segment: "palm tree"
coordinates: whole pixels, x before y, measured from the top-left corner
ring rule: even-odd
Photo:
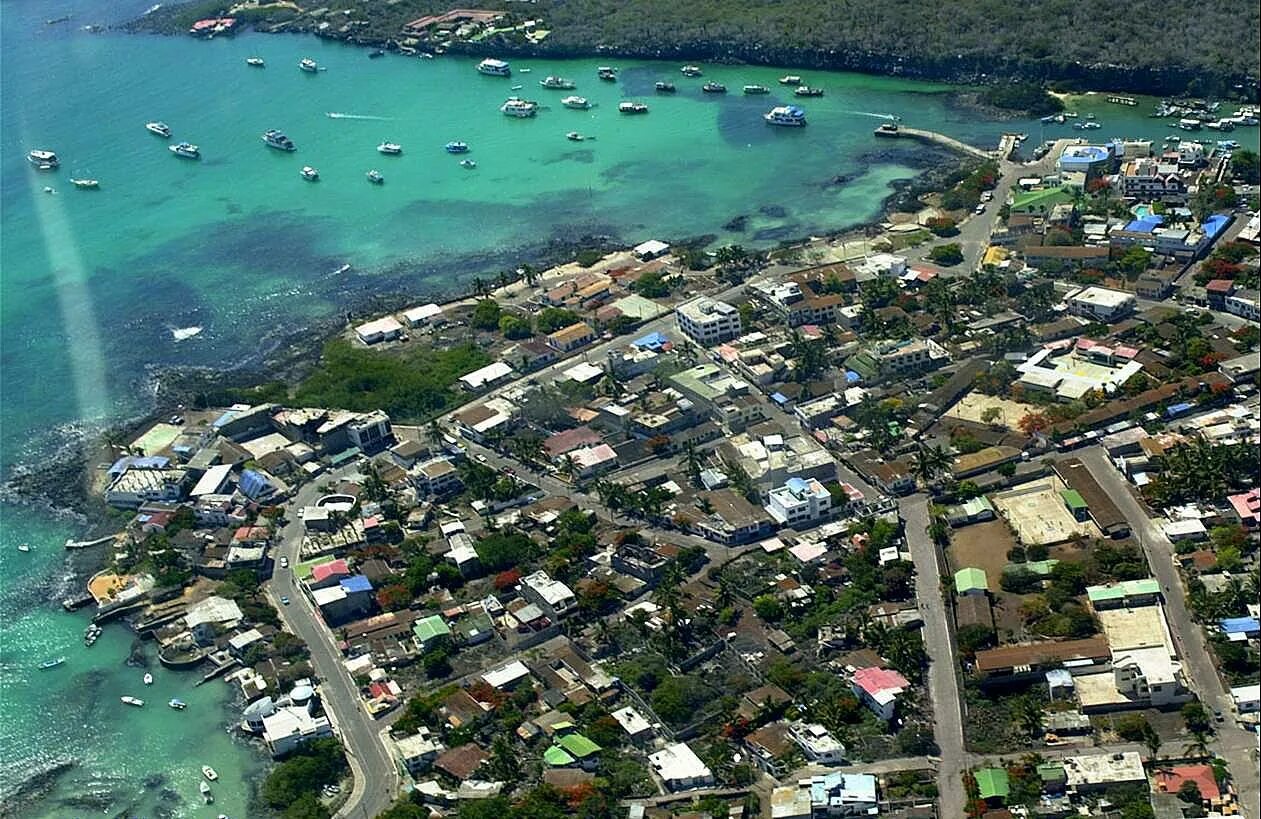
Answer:
[[[488,284],[480,277],[474,277],[471,282],[471,286],[474,296],[481,298],[488,293]]]
[[[952,465],[953,459],[949,452],[939,445],[925,445],[921,444],[918,448],[914,460],[914,470],[924,485],[930,484],[937,475],[946,470]]]

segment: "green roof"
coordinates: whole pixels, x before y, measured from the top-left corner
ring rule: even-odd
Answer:
[[[1073,510],[1087,510],[1088,506],[1084,499],[1077,490],[1072,489],[1061,490],[1060,494],[1066,505]]]
[[[602,751],[601,747],[580,733],[568,733],[557,740],[557,744],[578,760]]]
[[[987,800],[993,798],[1000,798],[1005,799],[1010,793],[1008,774],[1004,768],[982,768],[975,773],[975,777],[978,787],[980,798]]]
[[[1053,762],[1049,762],[1036,765],[1036,770],[1039,776],[1044,783],[1049,783],[1062,782],[1066,781],[1066,773],[1062,764]]]
[[[988,583],[986,573],[981,569],[973,567],[967,567],[956,572],[954,576],[957,593],[962,594],[977,589],[988,591]]]
[[[1143,596],[1159,594],[1160,590],[1160,583],[1155,578],[1144,578],[1144,579],[1125,581],[1109,585],[1089,586],[1087,590],[1088,599],[1092,602],[1097,602],[1122,599],[1133,596]]]
[[[1003,568],[1003,573],[1006,574],[1022,570],[1030,572],[1041,577],[1048,577],[1051,573],[1052,568],[1060,562],[1056,559],[1048,559],[1040,561],[1030,561],[1022,563],[1009,563]]]
[[[441,616],[435,614],[416,621],[413,626],[413,632],[415,636],[422,644],[438,637],[451,635],[451,629]]]
[[[576,760],[566,751],[562,748],[554,745],[547,748],[543,754],[543,759],[546,764],[552,767],[565,767],[574,764]]]

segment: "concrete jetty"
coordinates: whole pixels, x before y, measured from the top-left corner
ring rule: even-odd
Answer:
[[[908,138],[940,145],[954,151],[984,160],[1007,159],[1016,145],[1017,135],[1009,133],[1002,134],[997,150],[991,151],[984,150],[937,132],[898,125],[885,124],[876,129],[877,136],[889,138]]]
[[[72,539],[67,539],[64,545],[65,549],[72,550],[83,549],[113,541],[117,535],[108,535],[93,540],[85,541],[76,541]]]

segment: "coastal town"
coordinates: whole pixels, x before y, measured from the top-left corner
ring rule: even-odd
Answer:
[[[1258,552],[1261,347],[1257,155],[1227,140],[1195,141],[1183,131],[1166,141],[1004,138],[994,152],[964,145],[967,173],[869,231],[756,251],[733,245],[708,252],[654,238],[615,252],[585,251],[563,265],[474,280],[470,296],[350,320],[309,379],[169,408],[131,435],[112,438],[91,477],[94,492],[127,523],[115,537],[66,547],[103,550],[106,565],[66,607],[91,610],[90,635],[114,619],[154,642],[162,667],[198,670],[205,685],[230,685],[239,704],[239,731],[278,761],[260,798],[283,816],[641,817],[1168,817],[1257,815],[1261,650]],[[931,133],[887,123],[883,136],[944,142]]]

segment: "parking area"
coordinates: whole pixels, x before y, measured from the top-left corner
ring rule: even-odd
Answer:
[[[1067,507],[1060,493],[1067,488],[1057,477],[1005,492],[991,495],[990,499],[998,512],[1011,524],[1021,542],[1026,545],[1049,545],[1067,541],[1078,535],[1094,538],[1103,536],[1091,521],[1077,521]]]

